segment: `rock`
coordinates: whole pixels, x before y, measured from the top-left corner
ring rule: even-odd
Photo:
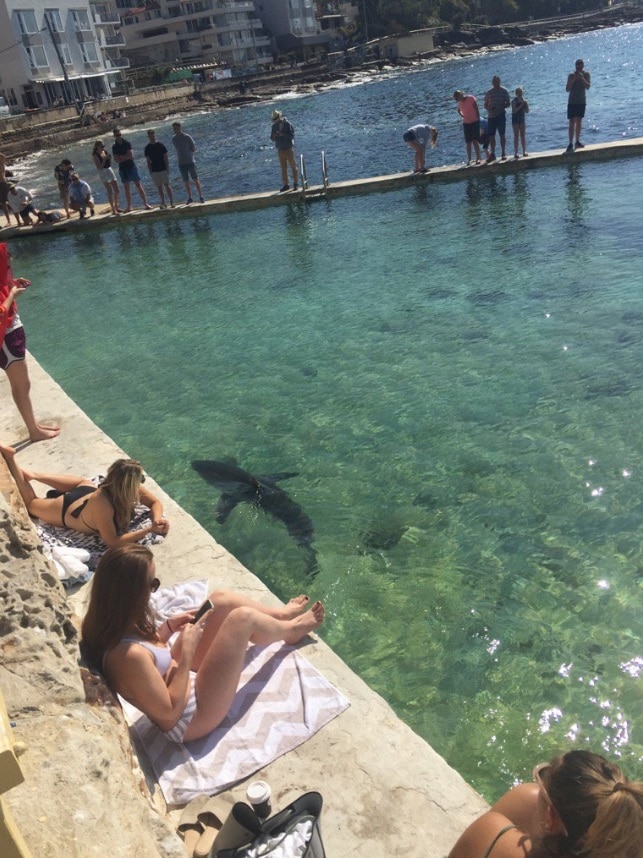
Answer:
[[[89,682],[96,704],[88,706],[79,664],[78,636],[66,595],[43,553],[37,535],[0,458],[0,470],[4,470],[0,495],[0,597],[3,607],[0,623],[0,683],[16,740],[26,747],[19,760],[26,781],[3,796],[34,857],[71,858],[109,855],[148,858],[185,858],[183,843],[153,805],[140,770],[132,754],[127,731],[120,712],[107,688],[97,692],[95,679]]]

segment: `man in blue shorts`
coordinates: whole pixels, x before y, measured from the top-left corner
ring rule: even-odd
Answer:
[[[141,182],[139,173],[133,158],[132,148],[130,142],[124,139],[120,130],[116,127],[113,132],[115,142],[112,147],[112,153],[115,161],[119,166],[119,174],[125,190],[127,205],[125,212],[132,212],[132,201],[131,196],[130,183],[134,183],[144,204],[145,209],[151,210],[152,206],[148,204],[145,193]]]
[[[508,91],[500,85],[500,79],[497,75],[492,78],[492,88],[485,93],[484,106],[488,114],[488,134],[490,142],[490,150],[486,163],[490,163],[496,160],[495,149],[495,137],[497,131],[499,135],[501,147],[501,160],[506,160],[506,138],[505,134],[506,128],[506,109],[510,104],[510,99]]]

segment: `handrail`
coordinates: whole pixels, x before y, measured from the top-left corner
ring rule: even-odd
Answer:
[[[321,156],[322,182],[325,189],[328,187],[330,183],[328,179],[328,174],[327,163],[324,149],[323,151],[322,149]]]
[[[308,183],[306,173],[305,160],[303,154],[300,154],[300,174],[302,191],[302,195],[305,196],[305,193],[308,187]]]

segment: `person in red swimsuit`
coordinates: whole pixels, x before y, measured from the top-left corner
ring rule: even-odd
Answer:
[[[5,242],[0,244],[0,367],[6,372],[14,401],[29,432],[29,437],[32,442],[45,440],[56,437],[60,432],[59,427],[40,423],[35,417],[30,396],[30,382],[26,360],[26,335],[17,311],[15,299],[24,293],[31,282],[23,278],[14,278],[10,265],[11,255]]]

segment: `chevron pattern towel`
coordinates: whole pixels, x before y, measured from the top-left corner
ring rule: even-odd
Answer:
[[[212,795],[223,791],[304,742],[348,707],[350,702],[329,682],[292,646],[277,643],[267,647],[249,646],[237,693],[232,706],[223,723],[206,737],[183,745],[173,743],[140,711],[121,699],[126,720],[141,742],[151,763],[168,805],[183,805],[202,793]]]

